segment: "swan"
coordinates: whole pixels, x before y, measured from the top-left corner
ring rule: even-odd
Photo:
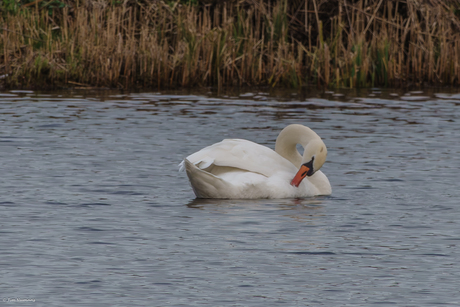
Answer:
[[[307,127],[299,124],[292,124],[282,130],[276,140],[274,151],[267,147],[244,139],[227,139],[204,148],[188,156],[179,164],[180,170],[185,170],[197,198],[239,199],[279,198],[295,198],[319,195],[330,195],[332,191],[328,178],[319,170],[326,160],[327,152],[326,146],[322,140],[314,131]],[[297,149],[297,143],[304,147],[304,152],[301,156]]]

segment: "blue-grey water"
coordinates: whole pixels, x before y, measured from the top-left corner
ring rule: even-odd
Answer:
[[[460,306],[460,94],[443,91],[401,92],[375,89],[362,91],[309,93],[260,91],[233,93],[133,93],[98,91],[35,92],[31,91],[5,91],[0,94],[0,303],[11,306],[372,306]],[[329,151],[328,160],[322,170],[329,178],[333,188],[332,196],[301,199],[271,200],[196,200],[185,174],[178,172],[177,166],[184,157],[206,146],[226,138],[245,138],[273,148],[279,131],[291,122],[310,126],[324,139]]]

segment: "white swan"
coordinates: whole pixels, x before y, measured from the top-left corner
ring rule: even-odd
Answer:
[[[260,198],[292,198],[331,194],[331,186],[326,176],[319,170],[325,161],[327,154],[327,148],[319,136],[311,129],[302,125],[294,124],[288,126],[281,131],[276,141],[275,151],[269,148],[250,141],[239,139],[226,139],[221,142],[214,144],[186,157],[179,165],[181,170],[185,169],[195,194],[197,198],[255,199]],[[303,156],[299,155],[296,144],[301,144],[304,148]]]

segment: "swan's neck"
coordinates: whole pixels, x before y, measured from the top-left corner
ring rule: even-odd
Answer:
[[[275,147],[275,151],[280,155],[288,160],[292,163],[297,167],[300,167],[302,163],[302,155],[298,151],[296,145],[299,144],[305,148],[309,142],[315,139],[321,139],[314,131],[307,127],[297,124],[293,124],[288,126],[281,131],[276,141]]]

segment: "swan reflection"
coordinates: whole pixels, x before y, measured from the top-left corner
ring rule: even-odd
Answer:
[[[260,199],[252,200],[218,199],[194,199],[185,205],[192,209],[197,209],[206,211],[212,213],[225,214],[235,216],[251,216],[255,214],[270,216],[275,215],[288,217],[298,222],[310,222],[315,219],[325,215],[324,211],[329,198],[328,196],[319,196],[321,197],[293,199]]]

